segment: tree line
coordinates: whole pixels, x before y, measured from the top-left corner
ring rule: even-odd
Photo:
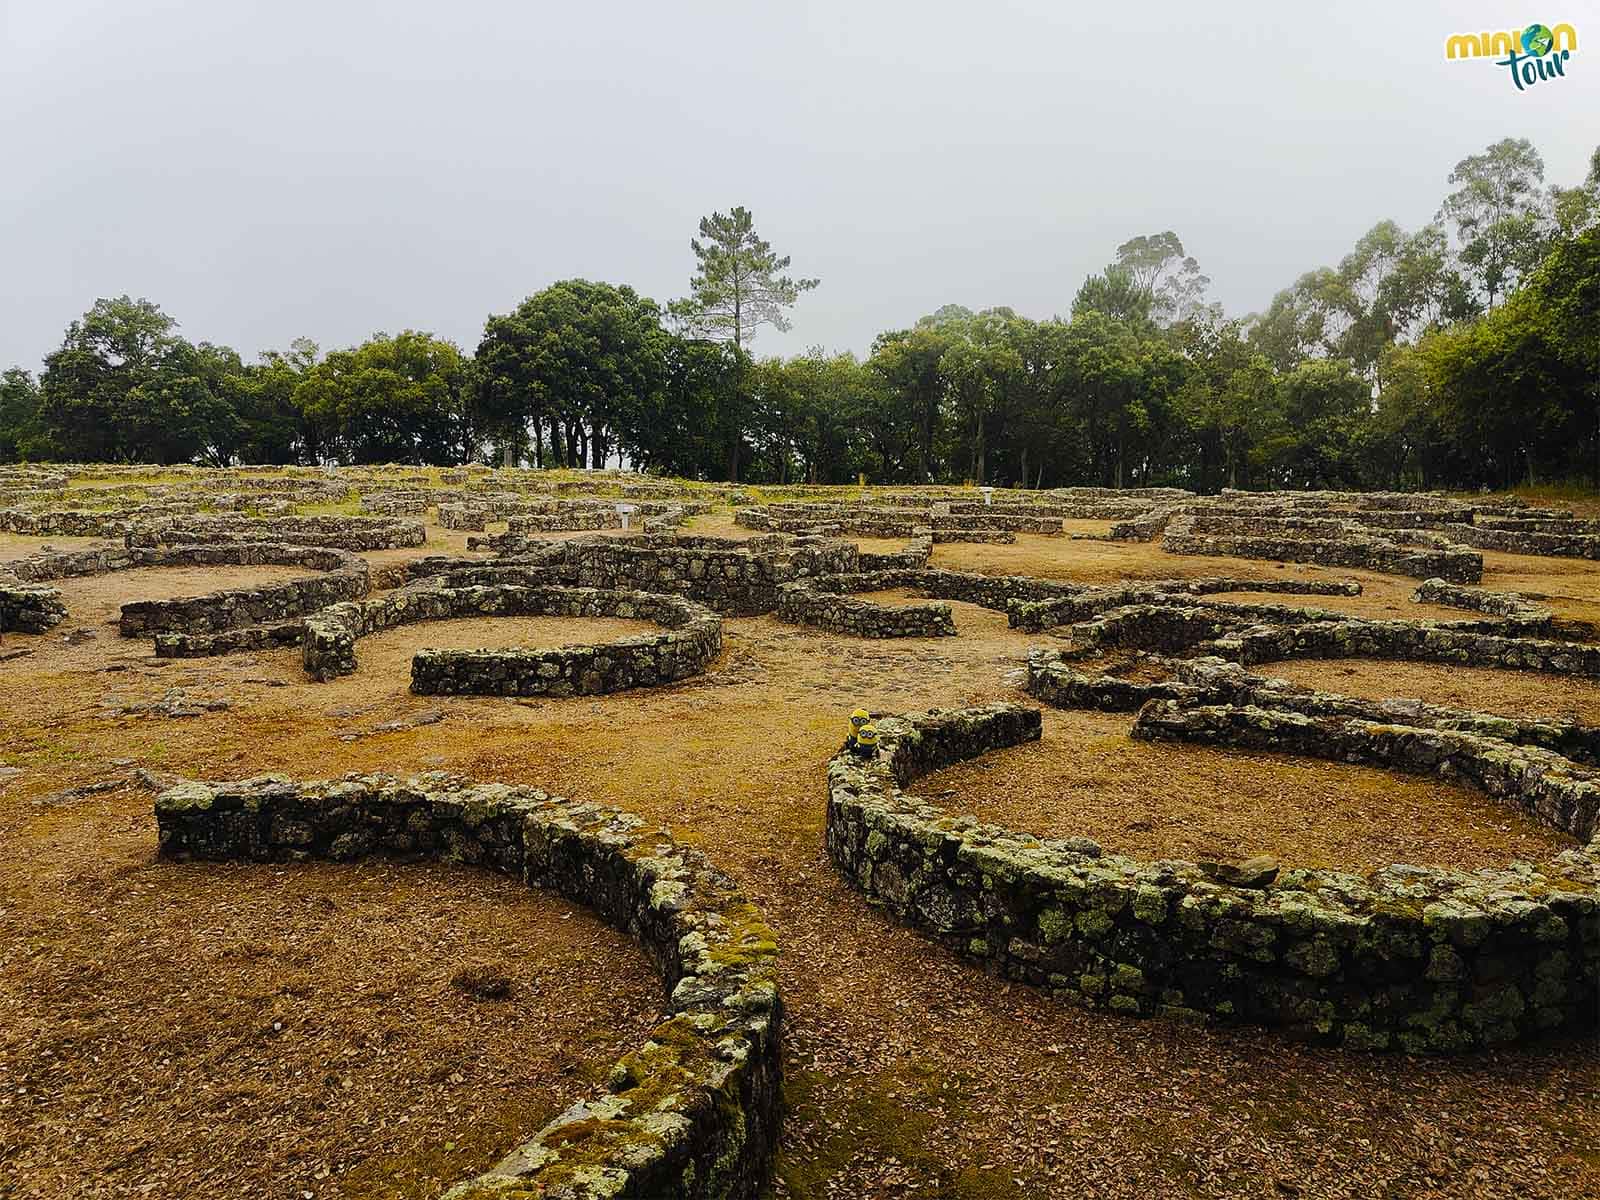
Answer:
[[[663,306],[626,286],[575,279],[557,283],[489,319],[474,351],[419,331],[375,335],[357,347],[326,352],[305,338],[246,363],[234,349],[182,339],[172,318],[148,300],[102,299],[72,325],[37,377],[17,367],[0,376],[0,460],[87,460],[165,463],[524,463],[541,466],[627,464],[684,477],[772,482],[971,482],[1026,486],[1340,487],[1474,487],[1568,478],[1600,482],[1600,149],[1580,184],[1547,187],[1540,155],[1528,140],[1505,139],[1458,163],[1434,220],[1412,231],[1382,220],[1335,265],[1306,272],[1258,314],[1232,318],[1207,297],[1210,281],[1174,231],[1131,237],[1073,297],[1068,315],[1037,321],[1003,306],[976,312],[948,304],[905,328],[879,334],[866,358],[816,349],[787,359],[751,353],[760,330],[789,328],[789,312],[820,281],[794,277],[743,207],[705,217],[690,244],[695,268],[686,296]]]

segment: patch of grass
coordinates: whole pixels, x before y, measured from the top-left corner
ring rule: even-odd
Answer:
[[[419,1146],[403,1153],[370,1157],[338,1177],[339,1194],[347,1200],[431,1200],[452,1184],[483,1171],[543,1124],[543,1115],[531,1104],[512,1102],[494,1111],[492,1120],[480,1121],[456,1131],[450,1140]]]
[[[297,505],[294,510],[296,515],[305,516],[352,516],[361,515],[361,494],[353,491],[347,499],[335,503],[309,504]]]
[[[821,1141],[807,1147],[780,1150],[775,1172],[789,1196],[797,1200],[817,1200],[842,1194],[828,1182],[858,1159],[881,1164],[891,1160],[917,1180],[916,1195],[933,1200],[1020,1200],[1029,1194],[1017,1183],[1013,1171],[971,1165],[954,1169],[929,1148],[937,1125],[928,1104],[944,1093],[953,1081],[941,1068],[916,1061],[871,1080],[853,1080],[840,1089],[829,1087],[838,1081],[822,1071],[790,1071],[785,1077],[785,1099],[791,1110],[817,1109],[815,1127],[827,1129]]]

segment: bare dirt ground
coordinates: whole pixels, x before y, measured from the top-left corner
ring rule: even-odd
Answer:
[[[866,643],[754,617],[727,621],[725,654],[706,676],[666,689],[573,701],[410,696],[407,648],[427,643],[427,626],[406,628],[393,652],[364,639],[359,673],[329,686],[305,682],[290,651],[157,666],[145,646],[107,637],[72,647],[55,636],[6,638],[36,652],[0,665],[0,759],[24,772],[0,792],[0,817],[16,878],[6,894],[7,945],[26,958],[0,973],[0,1002],[9,1018],[0,1094],[14,1091],[12,1063],[36,1063],[57,1035],[61,1008],[24,980],[45,967],[86,981],[70,1007],[98,1013],[129,993],[161,998],[195,986],[192,954],[131,956],[112,981],[96,974],[111,933],[179,947],[230,919],[224,897],[259,886],[287,905],[267,866],[174,866],[156,861],[148,793],[107,793],[75,807],[34,803],[60,789],[127,777],[119,761],[193,777],[232,778],[271,770],[303,777],[445,768],[627,807],[702,845],[765,909],[783,945],[789,1115],[775,1197],[913,1197],[970,1200],[1086,1196],[1581,1196],[1600,1192],[1600,1045],[1569,1040],[1455,1059],[1349,1054],[1297,1045],[1265,1031],[1200,1029],[1082,1012],[989,977],[880,915],[839,880],[823,852],[824,766],[857,704],[882,713],[1023,697],[1019,680],[1029,638],[1006,629],[1003,615],[956,604],[957,638]],[[1236,837],[1241,847],[1274,846],[1288,862],[1325,858],[1359,867],[1386,844],[1425,861],[1473,849],[1490,862],[1503,823],[1502,860],[1538,853],[1509,817],[1423,783],[1268,756],[1216,755],[1216,772],[1184,746],[1127,747],[1125,718],[1051,714],[1049,744],[1020,752],[1071,761],[1089,812],[1122,821],[1125,836]],[[151,1144],[149,1128],[117,1117],[64,1130],[16,1102],[0,1107],[0,1160],[30,1148],[11,1195],[94,1194],[98,1163],[117,1162],[170,1195],[266,1194],[272,1167],[229,1139],[314,1134],[297,1102],[277,1094],[247,1112],[254,1135],[207,1115],[203,1064],[173,1079],[165,1122],[184,1128],[182,1154]],[[427,1161],[441,1134],[412,1137],[395,1114],[436,1104],[420,1074],[402,1073],[318,1125],[316,1159],[333,1173],[307,1187],[317,1197],[377,1195],[366,1164]],[[1276,564],[1172,557],[1153,547],[1022,536],[1015,546],[938,546],[938,565],[1099,581],[1205,574],[1275,577]],[[552,1036],[573,1074],[517,1093],[550,1112],[586,1090],[585,1020],[637,1037],[638,1002],[601,996],[563,1018],[550,988],[527,987],[504,1003],[532,1013],[482,1065],[502,1073]],[[432,867],[358,868],[432,893],[440,904],[480,895],[502,960],[551,980],[573,923],[500,924],[516,888],[463,892],[464,876]],[[377,1024],[389,1010],[340,988],[352,951],[307,935],[293,969],[315,992],[293,1000],[306,1022]],[[439,926],[364,894],[394,921],[382,945],[421,975],[424,994],[467,950],[439,946]],[[442,1177],[483,1167],[515,1140],[506,1113],[460,1107]],[[174,685],[229,699],[231,707],[182,721],[148,713],[100,716],[106,692],[155,698]],[[100,919],[49,874],[64,864],[87,874],[122,867],[138,879]],[[1344,804],[1332,817],[1346,833],[1372,822],[1401,827],[1357,844],[1274,803],[1308,789]],[[327,1077],[326,1056],[279,1036],[261,1050],[273,1081]],[[212,996],[246,994],[278,973],[221,954],[204,962]],[[575,987],[655,988],[647,969],[598,954]],[[110,1095],[128,1060],[77,1054],[61,1076]],[[171,1038],[205,1043],[210,1016],[185,1008],[165,1021]],[[1570,595],[1600,605],[1600,565],[1575,574],[1557,565]],[[341,895],[333,867],[296,875],[296,896]],[[1371,575],[1369,593],[1408,612],[1413,582]],[[225,1178],[173,1191],[189,1155],[210,1161]],[[408,1037],[454,1036],[450,1021],[431,1014],[406,1026]],[[389,1138],[379,1156],[355,1129],[363,1118]],[[724,512],[690,531],[739,536]],[[182,898],[212,887],[202,921]],[[1507,586],[1513,567],[1496,567],[1486,585]]]
[[[117,623],[122,605],[132,600],[164,600],[200,595],[217,590],[252,587],[312,576],[314,572],[291,566],[261,566],[144,568],[122,572],[52,581],[47,585],[59,590],[70,614],[69,627],[91,627]]]
[[[423,1197],[480,1165],[524,1129],[536,1128],[608,1071],[613,1059],[643,1038],[662,1001],[649,962],[631,939],[559,898],[486,873],[442,866],[423,871],[387,863],[277,867],[157,864],[150,858],[149,792],[126,788],[76,799],[6,800],[6,840],[26,842],[29,871],[7,873],[0,891],[0,1194],[19,1197],[225,1196],[247,1192],[259,1196]],[[458,971],[487,966],[507,980],[508,996],[484,999],[451,983]]]
[[[1466,868],[1502,866],[1510,859],[1540,861],[1577,843],[1468,788],[1342,763],[1189,746],[1176,755],[1171,746],[1129,740],[1130,715],[1046,711],[1042,742],[1002,751],[922,777],[913,790],[939,803],[959,806],[983,820],[1052,837],[1090,836],[1109,851],[1145,858],[1227,861],[1268,853],[1292,865],[1364,872],[1395,863]]]

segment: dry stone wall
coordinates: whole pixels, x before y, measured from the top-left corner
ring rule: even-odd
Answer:
[[[1215,641],[1211,652],[1246,665],[1300,658],[1365,658],[1447,663],[1474,667],[1529,670],[1587,677],[1600,677],[1600,645],[1503,635],[1422,622],[1346,620],[1338,622],[1319,622],[1290,627],[1258,627],[1236,632]]]
[[[220,590],[197,597],[123,604],[119,625],[122,637],[148,636],[160,633],[206,634],[299,617],[366,594],[370,583],[366,561],[340,550],[259,542],[241,542],[134,552],[135,566],[187,565],[192,566],[287,565],[321,573],[316,575],[258,587]]]
[[[925,567],[931,557],[933,544],[931,536],[919,536],[911,539],[902,550],[886,552],[861,551],[858,555],[857,569],[864,573],[887,570],[914,569]]]
[[[1554,621],[1551,611],[1516,593],[1494,591],[1486,589],[1458,586],[1441,579],[1429,579],[1420,584],[1411,598],[1414,602],[1461,608],[1481,613],[1510,619],[1525,629],[1548,627]]]
[[[1600,535],[1592,532],[1543,532],[1522,528],[1511,529],[1452,524],[1445,527],[1444,532],[1454,541],[1476,548],[1515,554],[1600,559]]]
[[[437,511],[438,525],[447,529],[481,532],[485,530],[489,517],[489,510],[486,506],[469,502],[453,503],[439,503]]]
[[[1038,632],[1079,621],[1122,606],[1138,604],[1185,604],[1186,598],[1241,591],[1303,595],[1352,596],[1362,594],[1359,582],[1304,579],[1255,580],[1224,577],[1200,577],[1189,579],[1161,580],[1122,585],[1098,586],[1052,584],[1053,590],[1039,588],[1040,595],[1029,595],[1021,591],[1002,606],[1011,626],[1029,632]]]
[[[939,603],[890,605],[860,600],[831,588],[829,579],[824,581],[785,584],[781,589],[776,615],[781,621],[872,639],[953,636],[957,633],[949,604]]]
[[[125,534],[132,520],[127,514],[113,511],[70,509],[55,509],[39,511],[12,508],[0,510],[0,531],[27,536],[120,537]]]
[[[1437,775],[1470,784],[1489,795],[1521,808],[1549,827],[1571,835],[1586,846],[1594,836],[1600,809],[1600,781],[1561,755],[1537,747],[1520,746],[1480,733],[1396,723],[1394,714],[1377,721],[1331,712],[1310,712],[1243,704],[1187,704],[1179,700],[1156,700],[1141,710],[1132,732],[1136,739],[1177,741],[1364,763],[1415,774]],[[1307,708],[1336,708],[1343,697],[1330,701],[1307,701]]]
[[[1580,765],[1600,766],[1600,727],[1547,718],[1517,718],[1430,704],[1414,699],[1394,698],[1377,701],[1329,693],[1250,673],[1237,664],[1209,657],[1173,663],[1175,682],[1185,703],[1249,706],[1316,717],[1354,718],[1362,721],[1460,733],[1548,751]]]
[[[1252,558],[1350,568],[1360,568],[1424,579],[1439,577],[1457,583],[1478,583],[1482,577],[1482,555],[1459,547],[1408,547],[1394,540],[1352,530],[1338,536],[1310,538],[1275,534],[1200,532],[1193,527],[1192,518],[1176,518],[1166,525],[1162,538],[1162,549],[1176,554]]]
[[[193,545],[247,541],[261,541],[345,550],[355,552],[420,546],[426,543],[425,527],[421,522],[385,517],[300,516],[262,520],[246,516],[217,516],[176,519],[172,521],[137,525],[128,531],[126,539],[128,546]]]
[[[828,849],[847,879],[894,914],[996,974],[1029,983],[1076,1004],[1128,1014],[1263,1024],[1305,1038],[1353,1048],[1437,1052],[1464,1051],[1551,1031],[1593,1029],[1600,955],[1600,847],[1568,851],[1543,866],[1472,872],[1396,867],[1362,877],[1332,871],[1276,870],[1244,887],[1207,864],[1144,862],[1105,853],[1089,839],[1043,840],[947,813],[902,789],[931,769],[1039,738],[1038,712],[1006,704],[878,720],[881,753],[869,761],[842,752],[829,765]]]
[[[649,1196],[685,1200],[754,1200],[766,1184],[781,1127],[781,1000],[776,969],[777,944],[761,913],[699,852],[620,810],[568,801],[537,790],[434,775],[408,779],[361,775],[321,783],[266,777],[235,783],[183,783],[157,797],[155,808],[162,856],[170,859],[353,860],[376,854],[437,858],[487,867],[565,896],[637,938],[660,972],[667,1000],[665,1016],[643,1045],[617,1062],[604,1093],[573,1105],[485,1173],[449,1189],[448,1200],[508,1200],[516,1196],[596,1200]]]
[[[546,649],[422,650],[413,659],[412,690],[420,694],[570,695],[597,694],[673,682],[703,672],[722,650],[721,618],[703,606],[681,598],[659,594],[551,586],[528,587],[509,584],[453,588],[426,581],[365,602],[334,605],[305,619],[301,654],[305,671],[314,679],[325,680],[356,671],[355,641],[376,632],[408,623],[473,616],[611,617],[649,621],[664,627],[660,634],[634,636],[603,644]]]
[[[43,633],[65,620],[67,612],[59,590],[0,576],[0,635],[6,632]]]

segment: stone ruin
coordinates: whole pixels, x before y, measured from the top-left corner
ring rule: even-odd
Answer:
[[[1585,1031],[1597,1023],[1593,997],[1600,978],[1600,842],[1593,839],[1600,784],[1545,752],[1468,734],[1393,728],[1352,719],[1261,714],[1261,709],[1184,709],[1178,700],[1156,700],[1142,712],[1134,734],[1374,761],[1401,769],[1457,770],[1462,778],[1588,842],[1541,865],[1472,872],[1397,866],[1362,877],[1342,872],[1264,867],[1253,874],[1213,864],[1146,862],[1106,853],[1089,838],[1041,839],[960,817],[903,790],[929,770],[1040,738],[1040,712],[1010,704],[878,720],[879,756],[865,760],[843,751],[828,766],[827,846],[846,879],[900,918],[998,975],[1032,984],[1074,1004],[1128,1014],[1276,1026],[1298,1037],[1362,1050],[1460,1051],[1559,1030]]]
[[[533,650],[420,650],[412,660],[415,693],[572,696],[667,684],[705,671],[722,651],[723,618],[770,614],[794,624],[867,638],[952,636],[952,600],[1004,613],[1010,627],[1055,639],[1029,653],[1026,690],[1044,704],[1136,713],[1131,736],[1358,761],[1392,770],[1450,774],[1578,839],[1581,846],[1545,862],[1470,873],[1395,866],[1371,875],[1275,868],[1247,878],[1221,864],[1146,862],[1110,855],[1088,839],[1040,839],[952,815],[904,790],[936,767],[1039,737],[1039,712],[1010,704],[882,719],[877,760],[841,755],[828,765],[827,850],[847,880],[890,911],[987,969],[1091,1008],[1204,1021],[1256,1023],[1355,1049],[1461,1051],[1596,1023],[1591,997],[1600,978],[1600,732],[1572,722],[1517,720],[1411,701],[1374,702],[1301,689],[1251,673],[1252,664],[1297,657],[1393,658],[1600,676],[1600,649],[1527,597],[1480,589],[1483,550],[1599,557],[1600,526],[1558,511],[1410,496],[1191,494],[1173,489],[1068,489],[976,499],[971,489],[874,490],[843,504],[838,489],[785,489],[757,505],[748,491],[606,475],[554,484],[527,471],[171,472],[179,482],[141,483],[137,472],[97,468],[91,480],[73,470],[0,470],[0,530],[114,538],[113,544],[22,559],[0,574],[0,630],[43,631],[67,615],[50,580],[144,566],[274,563],[304,567],[308,578],[123,608],[123,633],[153,637],[158,655],[187,656],[298,645],[308,676],[325,680],[356,671],[359,638],[404,623],[472,616],[607,616],[653,621],[661,630],[604,644]],[[276,779],[179,786],[156,803],[164,855],[274,860],[434,855],[506,870],[583,902],[640,938],[664,974],[671,1008],[655,1036],[614,1071],[609,1093],[573,1107],[490,1172],[451,1191],[457,1199],[520,1194],[754,1196],[768,1169],[779,1119],[776,980],[770,931],[707,861],[626,815],[503,785],[358,777],[319,784]],[[1463,609],[1461,621],[1375,621],[1328,609],[1219,600],[1233,591],[1309,597],[1360,594],[1351,580],[1206,578],[1095,585],[931,568],[936,543],[1063,535],[1076,520],[1116,521],[1111,536],[1159,540],[1164,550],[1375,570],[1420,578],[1415,600]],[[495,558],[431,556],[372,570],[360,553],[426,544],[422,517],[432,508],[441,527],[478,533]],[[674,528],[714,496],[735,504],[749,540],[688,536]],[[1140,654],[1168,675],[1157,682],[1093,673],[1089,664],[1111,652]],[[638,536],[543,539],[546,531],[610,530],[621,499],[637,506]],[[903,548],[865,552],[840,535],[903,539]],[[354,505],[361,517],[297,513],[301,506]],[[902,589],[923,599],[895,606],[862,597]]]
[[[722,618],[693,601],[654,593],[553,586],[529,587],[506,584],[457,588],[441,586],[437,579],[426,579],[384,596],[327,607],[305,619],[301,653],[306,673],[315,680],[326,680],[356,671],[355,641],[376,632],[408,623],[473,616],[613,617],[651,621],[664,627],[662,634],[632,636],[600,644],[543,649],[421,650],[413,657],[411,690],[418,694],[471,694],[533,696],[591,695],[676,682],[702,672],[722,651]]]
[[[698,852],[627,813],[503,784],[471,784],[446,775],[405,780],[381,775],[311,783],[269,776],[236,783],[182,783],[159,795],[155,803],[161,856],[171,859],[286,861],[317,859],[350,861],[381,853],[482,865],[568,897],[636,938],[661,973],[667,1012],[644,1043],[617,1063],[602,1094],[573,1105],[483,1174],[449,1189],[449,1200],[507,1200],[510,1196],[683,1197],[687,1200],[755,1200],[769,1173],[781,1123],[781,1035],[783,1011],[776,968],[777,944],[760,911]]]

